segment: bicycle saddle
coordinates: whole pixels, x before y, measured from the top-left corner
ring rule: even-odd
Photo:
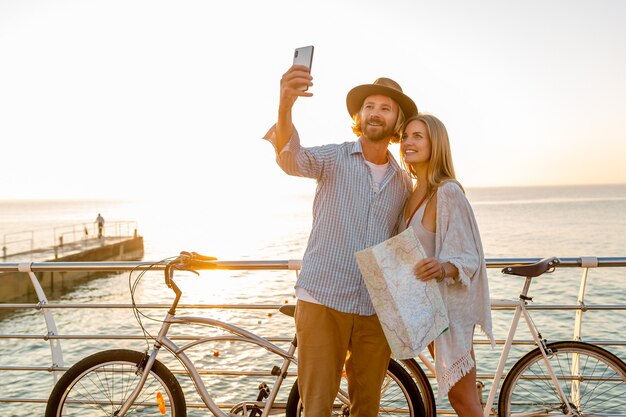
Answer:
[[[279,308],[279,311],[287,316],[294,317],[295,309],[296,306],[294,305],[284,305]]]
[[[537,277],[550,270],[556,267],[561,261],[556,257],[551,257],[549,258],[544,258],[537,262],[531,264],[525,265],[516,265],[510,266],[503,268],[501,272],[505,274],[512,275],[527,277]]]

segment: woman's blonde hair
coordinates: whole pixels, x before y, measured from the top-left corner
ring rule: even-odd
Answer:
[[[426,126],[431,146],[431,153],[427,171],[427,192],[432,193],[443,183],[451,180],[456,181],[456,177],[451,154],[451,149],[448,134],[444,124],[439,119],[432,115],[421,113],[411,117],[405,122],[403,129],[410,123],[414,121],[422,121]],[[417,173],[411,164],[406,162],[404,151],[401,151],[401,157],[403,166],[412,178],[417,179]]]
[[[398,107],[398,116],[394,127],[394,131],[391,138],[390,143],[400,143],[402,137],[405,118],[404,113],[398,104],[396,103]],[[357,113],[353,115],[353,120],[352,131],[359,137],[363,134],[362,127],[362,122],[360,116],[361,111],[362,107]]]

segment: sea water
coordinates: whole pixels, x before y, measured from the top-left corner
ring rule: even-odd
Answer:
[[[204,197],[179,202],[145,201],[0,201],[0,236],[32,230],[39,245],[53,244],[53,227],[80,225],[91,228],[98,212],[109,221],[136,220],[139,232],[145,239],[145,261],[157,261],[185,250],[216,256],[223,260],[275,260],[300,259],[305,248],[311,221],[312,192],[283,196],[268,196],[269,203],[242,204]],[[602,257],[626,257],[626,185],[597,186],[478,188],[465,190],[478,220],[486,258],[524,258],[597,256]],[[179,282],[185,293],[183,304],[282,304],[295,302],[293,291],[295,273],[283,271],[205,271],[199,277],[182,275]],[[142,336],[141,328],[129,310],[111,309],[53,310],[59,333],[66,335],[101,334]],[[89,281],[69,291],[59,291],[49,294],[51,303],[130,303],[129,273],[109,275]],[[218,309],[184,312],[193,315],[207,315],[231,322],[266,336],[290,337],[293,333],[292,321],[273,310]],[[257,350],[239,350],[226,343],[201,349],[191,355],[199,367],[206,369],[269,370],[272,358]],[[581,269],[562,269],[534,282],[530,292],[537,304],[575,304],[578,296]],[[626,279],[621,268],[601,268],[590,273],[586,296],[586,304],[626,304]],[[0,366],[49,366],[51,362],[49,344],[40,338],[28,340],[0,339]],[[23,397],[46,398],[53,384],[51,375],[44,372],[0,371],[1,398]],[[609,313],[588,312],[583,320],[583,339],[592,340],[624,339],[624,312],[614,311]],[[119,346],[142,350],[148,345],[142,340],[89,341],[78,338],[61,342],[66,366],[95,351]],[[18,308],[0,321],[0,334],[44,335],[47,331],[41,312]],[[574,311],[536,311],[533,317],[548,340],[572,339]],[[160,273],[150,272],[142,280],[135,295],[138,303],[169,303],[172,297],[165,287]],[[494,299],[515,299],[523,280],[501,275],[498,270],[489,270],[491,295]],[[234,402],[241,400],[241,388],[237,380],[227,377],[208,377],[209,388],[219,401]],[[2,415],[22,416],[43,414],[44,405],[0,403]],[[477,345],[479,373],[493,371],[500,351]],[[495,339],[505,339],[511,316],[510,311],[493,311]],[[154,332],[163,313],[153,309],[143,312],[151,318],[143,318],[142,323],[148,332]],[[211,329],[199,328],[190,331],[199,335],[211,334]],[[521,328],[515,339],[528,340],[528,332]],[[621,347],[609,347],[625,360],[626,354]],[[511,354],[521,354],[532,346],[521,346]],[[206,415],[208,411],[194,411],[191,415]],[[477,333],[476,340],[484,342],[484,337]],[[183,381],[188,393],[193,389]],[[199,400],[189,393],[190,401]]]

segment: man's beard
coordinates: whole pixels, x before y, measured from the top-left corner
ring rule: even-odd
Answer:
[[[384,126],[373,127],[367,124],[363,130],[363,135],[369,140],[373,142],[380,142],[386,140],[391,137],[393,133],[392,128]]]

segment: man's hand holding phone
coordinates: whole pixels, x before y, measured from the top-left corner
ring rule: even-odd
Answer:
[[[312,63],[313,51],[313,46],[308,46],[295,49],[294,54],[293,65],[283,76],[281,80],[281,107],[287,106],[290,108],[295,102],[298,97],[310,97],[314,95],[307,90],[312,86],[312,77],[310,73]]]
[[[293,64],[289,69],[282,77],[280,83],[280,99],[278,113],[278,119],[276,125],[276,141],[275,145],[277,152],[281,151],[293,133],[292,116],[292,108],[298,97],[310,97],[314,95],[306,90],[313,85],[312,78],[310,73],[311,69],[313,53],[313,46],[306,46],[308,47],[297,48],[294,52]]]

